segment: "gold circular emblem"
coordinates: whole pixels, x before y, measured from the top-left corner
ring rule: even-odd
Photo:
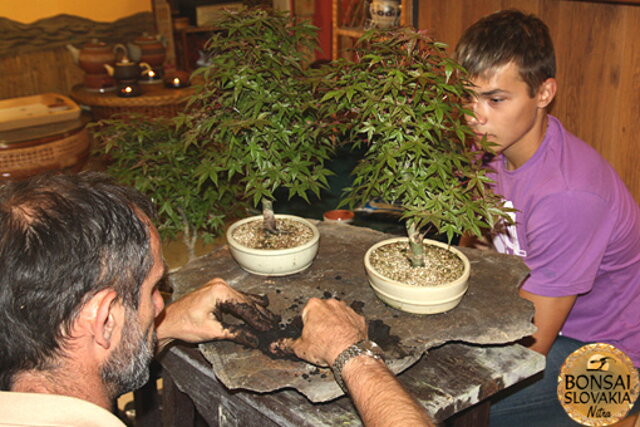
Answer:
[[[617,422],[626,416],[638,397],[640,389],[638,372],[629,357],[623,352],[611,345],[602,343],[584,345],[568,356],[561,368],[557,388],[558,398],[569,417],[580,424],[588,426],[606,426]]]

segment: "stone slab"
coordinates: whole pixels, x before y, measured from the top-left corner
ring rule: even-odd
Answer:
[[[460,248],[471,260],[471,272],[468,291],[456,308],[446,313],[431,315],[417,315],[405,313],[387,306],[376,297],[368,283],[362,260],[367,249],[374,243],[392,236],[366,228],[318,222],[321,238],[319,253],[312,266],[306,271],[288,277],[265,277],[248,274],[233,261],[226,245],[190,263],[171,276],[175,299],[214,277],[222,277],[233,287],[249,292],[269,295],[271,310],[281,315],[284,322],[289,322],[298,314],[309,297],[336,297],[348,303],[359,302],[366,318],[378,325],[388,326],[388,332],[380,344],[386,352],[388,365],[394,373],[401,373],[419,360],[429,349],[452,341],[476,344],[501,344],[513,342],[536,331],[531,322],[534,313],[532,304],[518,296],[517,288],[528,273],[528,269],[520,258],[487,251]],[[231,342],[220,341],[201,344],[199,349],[211,363],[216,377],[230,389],[243,389],[260,392],[267,392],[293,387],[313,402],[326,402],[344,394],[333,379],[330,370],[316,367],[302,361],[274,360],[257,350],[248,349]]]

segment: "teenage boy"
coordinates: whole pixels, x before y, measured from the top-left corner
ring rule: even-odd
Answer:
[[[545,378],[492,405],[491,425],[561,425],[571,423],[558,402],[556,391],[559,368],[570,353],[587,343],[602,342],[611,344],[623,351],[632,359],[636,367],[640,366],[640,214],[640,208],[614,170],[593,148],[570,133],[547,111],[556,94],[555,54],[547,26],[535,16],[511,10],[494,13],[480,20],[465,31],[456,48],[456,59],[469,71],[476,96],[468,103],[475,116],[466,118],[478,138],[486,137],[495,144],[496,155],[490,162],[496,192],[504,197],[507,205],[515,208],[515,224],[492,234],[493,247],[500,252],[521,256],[532,271],[520,289],[520,295],[534,304],[536,332],[531,338],[531,348],[547,356]]]

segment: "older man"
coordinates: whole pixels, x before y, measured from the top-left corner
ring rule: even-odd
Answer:
[[[104,175],[88,173],[77,175],[50,175],[0,186],[0,389],[11,392],[0,392],[0,411],[3,423],[14,425],[107,425],[123,425],[110,412],[114,399],[122,393],[136,389],[147,381],[149,363],[155,351],[175,339],[192,342],[227,338],[251,347],[257,342],[253,330],[264,330],[277,326],[277,317],[268,310],[266,298],[236,291],[219,278],[214,280],[165,308],[157,286],[165,271],[159,236],[151,221],[153,210],[149,201],[136,191],[116,184]],[[279,343],[280,350],[293,352],[313,363],[333,366],[340,358],[339,375],[343,378],[365,422],[370,424],[427,423],[428,417],[375,355],[360,351],[356,343],[367,338],[365,322],[342,302],[313,300],[304,309],[305,327],[301,339]],[[221,313],[230,313],[245,320],[243,325],[226,325],[221,320]]]

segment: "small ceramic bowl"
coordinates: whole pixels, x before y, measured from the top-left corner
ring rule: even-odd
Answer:
[[[349,210],[339,209],[337,210],[332,210],[328,211],[323,214],[323,220],[329,222],[343,223],[346,224],[352,223],[355,216],[354,212]]]

